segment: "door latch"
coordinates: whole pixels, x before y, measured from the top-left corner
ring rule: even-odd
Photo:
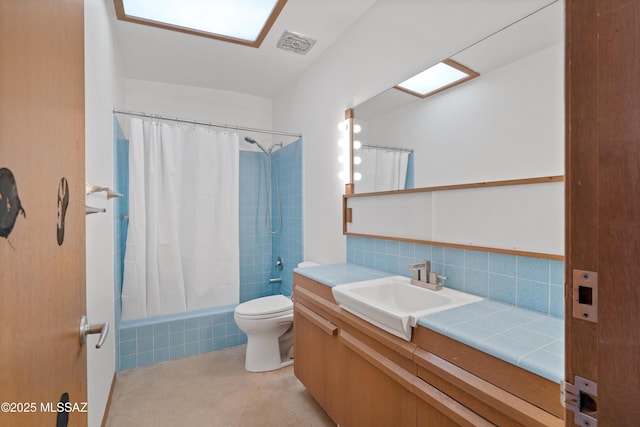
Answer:
[[[574,377],[574,384],[563,382],[561,385],[561,400],[566,409],[574,413],[574,424],[584,427],[597,427],[597,383],[576,375]]]
[[[575,269],[573,271],[573,317],[596,323],[598,319],[598,272]]]

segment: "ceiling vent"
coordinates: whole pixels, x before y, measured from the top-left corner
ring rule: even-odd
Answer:
[[[285,31],[278,41],[277,46],[278,48],[299,54],[304,55],[313,47],[317,40],[308,37],[301,34],[296,33],[288,31]]]

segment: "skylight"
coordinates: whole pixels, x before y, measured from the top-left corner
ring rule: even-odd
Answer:
[[[284,6],[287,0],[154,0],[114,0],[116,12],[118,19],[217,39],[255,47],[259,47]]]
[[[425,98],[452,87],[467,81],[478,76],[478,73],[450,59],[447,59],[431,67],[409,79],[399,84],[395,87],[406,92],[419,97]]]

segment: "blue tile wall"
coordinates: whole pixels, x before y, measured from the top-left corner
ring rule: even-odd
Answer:
[[[564,263],[559,261],[453,248],[360,237],[347,236],[347,262],[399,275],[411,276],[406,265],[426,259],[431,261],[432,270],[446,276],[445,286],[516,306],[536,311],[560,318],[564,318]]]
[[[284,260],[284,267],[282,271],[275,270],[275,262],[272,266],[271,276],[283,278],[281,284],[274,292],[290,296],[292,292],[293,269],[304,259],[303,252],[303,217],[302,213],[303,205],[302,168],[302,140],[300,139],[274,152],[274,157],[277,167],[278,184],[280,196],[282,216],[282,229],[272,237],[272,252],[274,260],[280,255]],[[276,229],[278,222],[277,203],[275,197],[272,206],[272,230]],[[272,195],[276,194],[276,182],[272,179]]]

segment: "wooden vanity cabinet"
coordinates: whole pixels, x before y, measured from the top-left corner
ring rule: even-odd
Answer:
[[[559,427],[564,425],[558,385],[428,329],[421,327],[414,329],[412,342],[408,342],[384,331],[340,308],[336,303],[329,287],[294,272],[294,373],[335,423],[343,427],[374,426],[412,427],[483,426],[552,426]]]

